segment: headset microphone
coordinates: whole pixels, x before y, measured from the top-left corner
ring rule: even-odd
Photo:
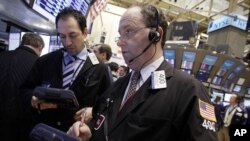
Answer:
[[[158,36],[155,36],[145,48],[140,54],[133,58],[129,60],[129,63],[133,62],[133,61],[139,57],[145,52],[146,52],[153,43],[158,40]]]

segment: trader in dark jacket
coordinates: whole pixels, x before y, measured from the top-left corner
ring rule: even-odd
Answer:
[[[197,80],[179,70],[175,69],[168,63],[164,61],[162,48],[165,42],[167,25],[166,20],[162,12],[152,5],[146,4],[139,4],[127,10],[121,18],[119,28],[120,37],[117,43],[121,48],[125,61],[132,70],[130,74],[117,80],[111,88],[106,91],[103,98],[98,101],[93,110],[94,115],[93,122],[86,124],[79,122],[74,123],[67,133],[82,138],[83,140],[104,141],[136,141],[140,140],[149,141],[171,141],[175,140],[188,141],[213,141],[217,140],[215,125],[216,120],[213,106],[210,101],[208,93],[205,87]]]
[[[50,53],[38,59],[29,75],[27,80],[22,87],[22,96],[26,105],[27,113],[31,106],[36,112],[37,122],[42,122],[65,132],[74,121],[80,119],[81,112],[83,107],[87,107],[91,108],[94,104],[98,96],[109,87],[110,81],[107,66],[99,61],[94,54],[88,52],[84,41],[87,35],[86,20],[80,11],[75,10],[71,8],[66,8],[59,12],[56,18],[56,26],[58,34],[63,44],[64,48]],[[38,86],[63,89],[68,89],[73,91],[80,105],[80,109],[76,109],[69,107],[65,107],[56,103],[50,103],[33,96],[33,89]],[[91,116],[93,114],[87,114]]]
[[[23,135],[24,129],[27,125],[23,126],[22,123],[24,123],[22,116],[23,114],[21,110],[20,98],[18,94],[20,85],[24,82],[33,65],[40,55],[42,50],[44,46],[44,42],[42,38],[38,34],[32,33],[27,33],[22,36],[21,44],[18,48],[13,51],[8,51],[0,53],[0,136],[1,140],[6,140],[10,141],[23,140]]]

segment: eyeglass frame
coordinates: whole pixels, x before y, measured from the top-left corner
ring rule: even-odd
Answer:
[[[135,33],[137,33],[143,29],[148,28],[152,28],[150,27],[149,27],[145,26],[147,27],[143,27],[136,29],[138,30],[131,31],[127,31],[124,33],[122,34],[124,35],[120,34],[122,36],[116,37],[115,36],[115,41],[116,43],[122,40],[127,40],[131,38],[135,35],[137,34]]]

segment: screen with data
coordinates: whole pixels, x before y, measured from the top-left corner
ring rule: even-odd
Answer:
[[[89,1],[91,0],[35,0],[32,8],[40,14],[46,18],[48,18],[50,21],[55,22],[55,18],[59,12],[60,11],[64,8],[67,7],[72,7],[74,9],[81,11],[85,17],[87,14],[87,13],[89,6]]]

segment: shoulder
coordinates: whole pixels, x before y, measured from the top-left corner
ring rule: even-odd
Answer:
[[[44,55],[39,58],[38,61],[40,62],[55,61],[55,59],[60,58],[62,58],[63,54],[62,50],[60,49],[61,50],[54,51]]]

